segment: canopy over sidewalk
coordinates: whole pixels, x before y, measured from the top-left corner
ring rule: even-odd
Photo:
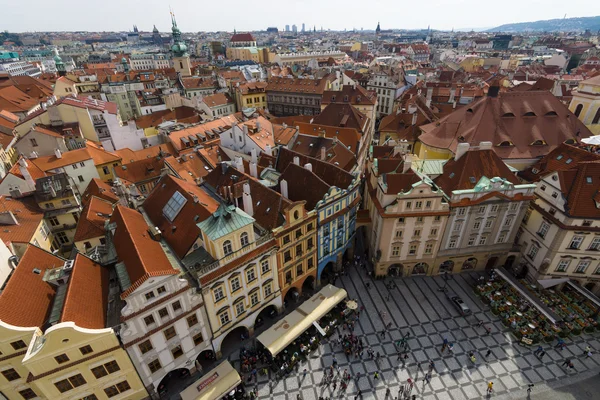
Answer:
[[[546,289],[553,287],[565,282],[569,281],[569,279],[567,278],[556,278],[554,279],[549,279],[539,280],[537,281],[539,285]]]
[[[549,319],[551,323],[555,324],[562,319],[553,312],[534,295],[504,269],[501,267],[496,269],[496,272],[507,282],[514,288],[542,314]]]
[[[329,284],[323,288],[293,311],[266,331],[258,336],[258,341],[262,343],[270,352],[274,357],[303,333],[315,322],[321,318],[347,297],[346,291]]]
[[[231,365],[228,361],[224,361],[215,368],[204,375],[190,386],[180,393],[182,400],[219,400],[237,387],[242,382],[239,374]]]
[[[572,281],[568,279],[567,284],[573,288],[585,297],[592,302],[598,307],[600,307],[600,299],[587,289],[576,284]]]

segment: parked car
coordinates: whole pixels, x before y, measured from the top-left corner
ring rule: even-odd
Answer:
[[[461,298],[455,293],[450,291],[446,291],[445,293],[447,298],[451,301],[461,314],[461,315],[466,316],[471,314],[471,311]]]

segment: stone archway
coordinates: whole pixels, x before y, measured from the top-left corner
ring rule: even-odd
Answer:
[[[468,270],[472,270],[476,268],[478,260],[476,258],[472,257],[464,261],[462,265],[462,269],[463,271]]]
[[[185,382],[190,375],[190,371],[186,368],[178,368],[168,372],[161,380],[157,387],[157,392],[161,398],[166,397],[167,393],[176,391],[180,386],[182,382]]]
[[[513,265],[516,259],[516,256],[512,255],[508,257],[507,258],[505,262],[505,267],[508,271],[509,270],[513,267]]]
[[[489,258],[486,264],[485,269],[488,270],[495,268],[498,261],[498,257],[494,256]]]
[[[411,275],[426,275],[428,271],[429,267],[427,263],[421,262],[419,263],[418,263],[413,267]]]
[[[584,288],[592,292],[593,292],[594,288],[596,285],[597,284],[593,282],[589,282],[584,285]]]
[[[300,299],[300,295],[299,290],[295,287],[291,287],[286,293],[284,297],[284,307],[287,308],[287,307],[291,307],[295,308],[296,304],[299,300]]]
[[[202,370],[203,371],[207,371],[209,367],[213,365],[216,360],[216,355],[212,349],[206,349],[199,354],[196,359],[196,364],[201,366]]]
[[[271,325],[271,321],[275,319],[278,315],[276,305],[269,305],[261,310],[258,314],[255,320],[255,324],[254,325],[255,329],[267,324],[267,326]],[[293,288],[296,292],[297,294],[297,289]],[[291,290],[287,292],[289,293],[291,291]]]
[[[301,292],[303,297],[306,298],[310,297],[315,291],[316,286],[315,277],[312,275],[308,275],[305,279],[303,283],[301,288],[302,288]]]
[[[240,349],[240,343],[245,339],[249,337],[249,329],[244,326],[239,326],[229,331],[221,342],[219,350],[221,357],[227,357],[231,352]]]
[[[448,273],[452,273],[455,265],[455,262],[451,260],[446,260],[440,264],[439,271],[440,274]]]
[[[393,264],[388,267],[387,272],[387,276],[394,277],[401,277],[403,274],[404,266],[401,264]]]
[[[334,284],[333,283],[335,279],[335,266],[333,261],[329,261],[325,266],[320,273],[320,279],[319,279],[321,286],[324,286],[330,283]]]

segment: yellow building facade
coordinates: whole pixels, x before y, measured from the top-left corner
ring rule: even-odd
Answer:
[[[226,55],[228,59],[235,60],[240,60],[253,61],[257,63],[268,63],[272,61],[273,55],[268,48],[258,47],[229,47],[226,51]]]
[[[594,135],[600,135],[600,76],[596,76],[596,77],[580,82],[577,91],[573,91],[573,96],[569,108],[588,128]]]
[[[0,351],[2,355],[0,358],[0,373],[3,375],[0,378],[0,391],[7,399],[29,399],[39,395],[37,388],[31,384],[27,382],[29,372],[22,362],[28,346],[34,336],[41,333],[37,327],[19,327],[11,325],[3,321],[0,321]]]
[[[127,353],[122,349],[112,328],[98,329],[87,329],[78,327],[72,322],[63,322],[50,328],[43,334],[38,331],[23,359],[23,364],[31,374],[28,380],[46,399],[105,399],[114,398],[131,400],[146,398],[148,395]]]

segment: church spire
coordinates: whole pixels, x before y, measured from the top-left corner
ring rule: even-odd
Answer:
[[[379,20],[377,26],[376,30],[376,34],[379,35],[381,31]]]

